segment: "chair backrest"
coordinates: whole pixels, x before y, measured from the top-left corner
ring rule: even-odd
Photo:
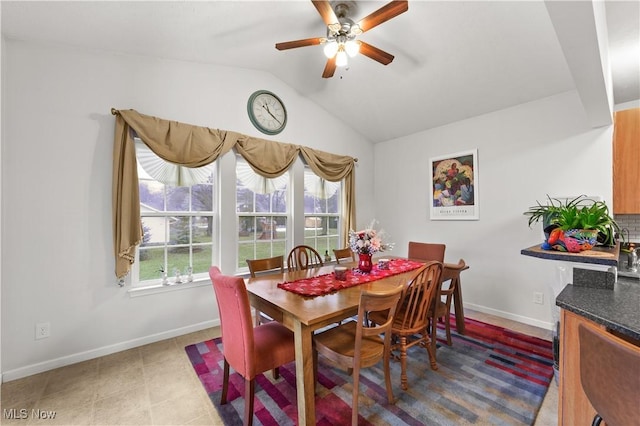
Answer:
[[[430,261],[416,271],[410,280],[404,288],[399,310],[393,325],[394,332],[402,330],[402,332],[412,334],[423,330],[426,326],[429,320],[428,315],[429,308],[433,303],[437,290],[440,286],[440,278],[442,271],[442,263],[437,261]]]
[[[385,333],[385,345],[389,345],[391,334],[390,330],[393,324],[393,320],[401,297],[404,286],[400,285],[389,291],[369,291],[363,290],[360,295],[360,299],[357,324],[354,356],[354,362],[360,365],[360,356],[365,354],[361,354],[361,342],[363,337],[374,336]],[[387,310],[388,314],[385,322],[381,324],[373,324],[368,321],[368,312],[378,312]]]
[[[581,323],[578,328],[580,352],[580,377],[583,389],[592,405],[608,426],[636,424],[640,418],[640,406],[639,402],[640,388],[640,350],[635,346],[597,327]]]
[[[323,266],[323,260],[319,253],[312,247],[305,245],[299,245],[292,249],[288,256],[287,265],[289,272],[308,269],[309,268],[319,266]]]
[[[223,275],[218,267],[212,266],[209,271],[216,297],[221,323],[221,334],[224,357],[232,368],[248,380],[255,376],[253,319],[252,319],[248,295],[244,281],[241,277]]]
[[[349,248],[344,248],[342,249],[333,249],[333,252],[335,256],[336,260],[337,263],[340,264],[340,260],[343,259],[348,259],[348,261],[355,261],[355,256],[353,251]]]
[[[415,242],[411,241],[408,245],[408,258],[413,259],[427,261],[433,261],[444,262],[445,253],[446,245],[444,244],[429,243]]]
[[[273,272],[284,272],[284,255],[274,257],[258,259],[246,259],[247,265],[248,265],[251,277],[255,277],[257,272],[276,270],[278,270]]]

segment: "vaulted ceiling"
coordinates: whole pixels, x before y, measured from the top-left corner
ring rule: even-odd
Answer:
[[[588,113],[602,118],[609,68],[613,84],[614,104],[640,99],[640,3],[636,1],[591,2],[587,1],[409,1],[409,10],[363,34],[360,39],[394,55],[393,63],[384,66],[362,55],[351,59],[347,68],[338,68],[333,78],[325,79],[321,77],[326,60],[319,45],[283,51],[275,50],[275,43],[326,35],[326,27],[311,1],[291,1],[69,2],[1,2],[2,34],[8,39],[26,40],[253,69],[270,72],[309,99],[335,115],[373,142],[385,141],[449,123],[572,90],[577,89]],[[350,2],[356,9],[352,19],[356,21],[387,3],[383,1]],[[597,117],[592,120],[595,126],[605,124]]]

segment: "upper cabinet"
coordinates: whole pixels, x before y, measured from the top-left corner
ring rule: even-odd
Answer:
[[[640,214],[640,107],[616,112],[614,116],[613,157],[613,214]]]

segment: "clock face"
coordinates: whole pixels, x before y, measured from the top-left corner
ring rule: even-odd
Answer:
[[[253,125],[260,131],[266,134],[273,135],[280,133],[285,128],[287,119],[287,113],[283,103],[276,95],[268,91],[260,90],[253,93],[248,100],[247,108],[249,117]]]

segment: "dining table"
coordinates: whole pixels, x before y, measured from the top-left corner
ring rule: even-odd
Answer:
[[[299,271],[269,274],[247,279],[247,288],[251,305],[258,311],[264,313],[293,331],[295,344],[295,357],[298,421],[298,425],[315,425],[315,387],[313,357],[313,333],[317,330],[353,316],[357,314],[361,291],[380,291],[389,290],[407,282],[413,274],[415,269],[345,288],[322,295],[310,297],[298,294],[280,287],[284,283],[294,283],[301,280],[333,274],[335,265],[326,265]],[[346,263],[342,262],[339,266],[346,266],[350,272],[357,273],[357,262]]]

